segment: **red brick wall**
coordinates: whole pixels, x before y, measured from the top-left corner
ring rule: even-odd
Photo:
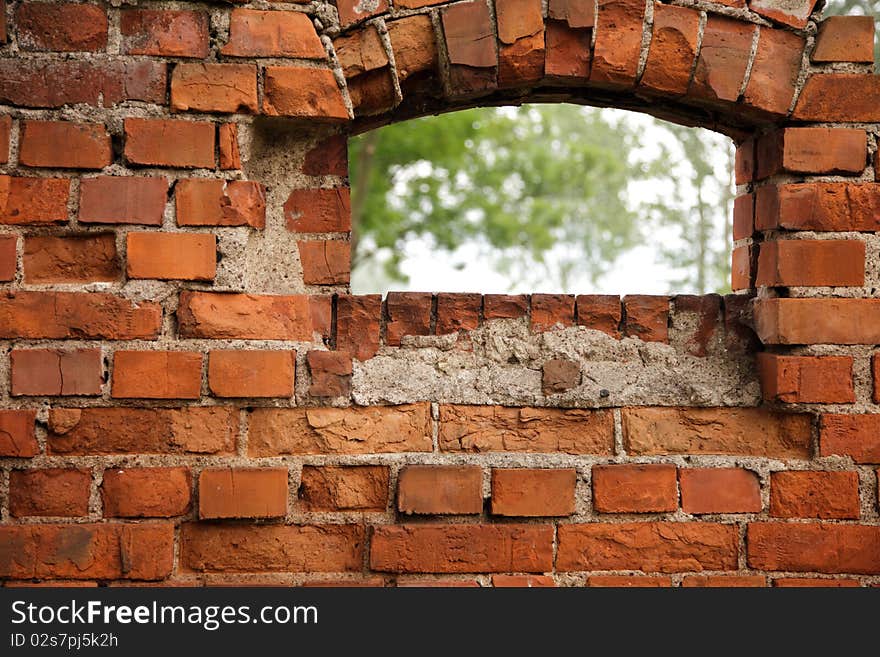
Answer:
[[[269,7],[191,2],[146,7],[0,0],[0,383],[0,578],[7,585],[47,582],[88,585],[170,584],[587,586],[866,586],[880,583],[880,523],[877,476],[880,464],[878,244],[880,193],[873,164],[880,113],[880,84],[873,73],[871,18],[818,19],[810,2],[648,3],[642,1],[502,0],[455,3],[381,0],[367,13],[354,0]],[[473,105],[517,103],[530,100],[570,101],[634,109],[727,133],[737,144],[732,295],[697,297],[435,294],[350,295],[350,217],[345,136],[393,121]]]

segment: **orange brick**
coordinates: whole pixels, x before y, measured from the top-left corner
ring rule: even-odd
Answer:
[[[303,295],[262,295],[182,291],[180,297],[177,314],[180,336],[190,338],[229,339],[254,339],[312,341],[315,333],[323,328],[314,324],[310,299],[316,298]]]
[[[679,472],[683,511],[692,514],[725,513],[759,513],[762,507],[759,479],[755,473],[741,468],[681,468]]]
[[[295,232],[310,233],[347,232],[351,227],[350,190],[346,187],[339,187],[331,189],[294,189],[283,206],[284,214],[288,229]]]
[[[220,49],[223,55],[239,57],[286,57],[316,59],[326,59],[326,53],[309,16],[303,12],[283,11],[260,11],[236,8],[231,11],[229,29],[229,41]]]
[[[575,509],[575,488],[577,476],[575,469],[503,469],[493,468],[492,473],[492,513],[501,516],[565,516],[573,513]]]
[[[586,586],[590,587],[613,588],[664,588],[672,586],[670,577],[658,576],[616,575],[606,575],[602,576],[589,576],[586,581]]]
[[[156,468],[113,468],[104,471],[101,492],[105,517],[141,518],[146,517],[172,517],[188,514],[191,504],[192,477],[187,467],[158,467]]]
[[[254,64],[228,64],[182,63],[176,65],[173,71],[171,81],[171,108],[175,111],[189,111],[235,113],[256,113],[258,108],[257,87],[257,70]]]
[[[207,179],[189,179],[178,181],[175,191],[177,222],[179,226],[249,226],[262,229],[265,225],[266,204],[265,187],[260,183],[248,181],[230,181]]]
[[[21,127],[19,161],[22,165],[34,167],[91,169],[100,169],[112,163],[113,157],[110,137],[103,124],[64,122],[66,121],[46,121],[22,120]]]
[[[820,456],[838,455],[851,457],[856,463],[880,463],[880,415],[856,415],[822,415],[820,423]]]
[[[756,285],[761,286],[863,286],[865,278],[865,243],[858,240],[780,240],[761,243],[759,251]]]
[[[122,51],[129,54],[203,58],[208,56],[210,42],[208,13],[202,11],[123,9],[120,13],[120,25],[122,36]]]
[[[342,95],[331,70],[291,66],[289,67],[265,67],[265,89],[263,101],[263,111],[267,116],[288,116],[333,122],[347,121],[349,117]]]
[[[0,410],[0,456],[11,457],[29,458],[37,455],[40,451],[35,435],[36,410]]]
[[[386,510],[388,505],[390,472],[388,466],[303,466],[299,493],[300,503],[304,511],[350,511],[381,512]]]
[[[244,351],[223,350],[210,352],[208,364],[208,383],[212,394],[218,397],[281,397],[288,398],[292,396],[295,370],[295,351],[248,350]]]
[[[178,351],[116,351],[114,358],[112,384],[112,397],[119,398],[188,399],[199,399],[201,390],[202,353]]]
[[[347,352],[337,351],[333,352],[327,351],[310,351],[307,355],[307,361],[309,368],[311,383],[309,387],[309,395],[320,397],[333,397],[348,396],[351,391],[351,381],[353,369],[351,356]]]
[[[752,568],[761,570],[841,574],[861,574],[872,575],[880,573],[880,527],[848,524],[769,522],[749,524],[747,534],[748,565]]]
[[[880,344],[880,299],[838,298],[765,298],[755,302],[754,313],[756,332],[764,344]]]
[[[6,282],[14,280],[18,269],[17,256],[17,251],[18,237],[15,235],[0,235],[0,281]]]
[[[759,375],[764,399],[792,403],[851,403],[855,401],[855,395],[853,383],[853,358],[848,356],[837,356],[815,357],[783,356],[767,353],[759,353],[758,358]]]
[[[211,468],[202,471],[199,478],[199,517],[203,519],[222,518],[260,518],[283,517],[287,514],[288,472],[286,468]]]
[[[806,127],[802,128],[786,128],[767,133],[757,141],[758,180],[784,172],[807,174],[859,174],[865,169],[867,158],[867,134],[865,130],[849,128],[825,128]]]
[[[851,587],[856,588],[860,586],[858,580],[843,578],[828,579],[822,578],[781,578],[774,580],[773,585],[780,588],[840,588]]]
[[[124,155],[131,164],[191,168],[201,167],[213,168],[215,164],[215,128],[213,123],[202,121],[127,118],[124,123],[125,137]]]
[[[477,514],[482,512],[483,503],[482,490],[482,469],[477,466],[406,466],[401,470],[398,481],[397,507],[400,512],[410,514]]]
[[[819,23],[819,30],[816,40],[816,44],[811,56],[812,62],[841,62],[874,63],[874,25],[873,16],[867,16],[829,16]]]
[[[682,581],[682,587],[689,588],[742,588],[763,587],[767,586],[766,578],[761,575],[686,575]]]
[[[322,240],[318,241],[301,241],[297,242],[303,273],[303,282],[308,285],[347,285],[350,279],[351,261],[351,245],[348,241],[336,240]]]
[[[100,177],[80,179],[80,199],[78,220],[82,223],[102,223],[141,224],[161,226],[167,199],[168,181],[162,177],[98,176]]]
[[[60,349],[14,349],[10,352],[11,376],[11,391],[13,396],[24,395],[50,396],[63,395],[101,395],[103,379],[103,369],[101,349],[64,350]]]
[[[492,575],[492,585],[497,588],[521,588],[544,587],[557,587],[552,577],[544,575]]]
[[[674,511],[678,506],[678,497],[676,477],[676,469],[675,465],[660,464],[656,465],[616,465],[594,466],[592,471],[593,497],[594,508],[601,513],[640,513]]]
[[[88,514],[91,481],[91,472],[87,469],[58,469],[14,470],[10,472],[9,491],[9,502],[10,514],[15,517],[32,516],[62,516],[71,517],[84,516]]]
[[[625,335],[632,337],[638,337],[645,341],[668,342],[668,328],[669,298],[665,296],[639,295],[629,295],[623,298],[624,311],[626,316],[625,323]]]
[[[34,225],[66,222],[68,218],[68,202],[70,183],[69,179],[61,178],[31,178],[0,175],[0,224],[13,225]]]
[[[772,473],[771,478],[770,505],[770,515],[775,517],[792,518],[848,519],[858,519],[860,515],[859,488],[858,472],[785,471]]]
[[[143,232],[145,233],[127,233],[127,275],[131,278],[141,278],[193,280],[213,280],[216,274],[217,250],[215,235],[196,233],[173,233]]]
[[[114,282],[119,280],[121,272],[117,252],[115,235],[110,233],[100,234],[91,233],[85,235],[53,236],[26,236],[23,257],[24,280],[28,283],[71,283]]]
[[[575,297],[570,295],[536,294],[531,296],[531,329],[535,332],[541,332],[557,328],[568,327],[574,325]]]

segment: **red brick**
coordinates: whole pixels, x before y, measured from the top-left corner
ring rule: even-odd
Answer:
[[[485,320],[498,319],[516,319],[526,316],[528,312],[529,301],[527,296],[521,295],[506,295],[488,294],[483,297],[483,312]]]
[[[575,299],[574,295],[535,294],[531,298],[531,329],[535,332],[541,332],[562,327],[568,327],[574,324]]]
[[[537,408],[525,408],[493,406],[444,405],[440,406],[439,444],[442,451],[491,452],[509,451],[514,452],[586,454],[611,454],[613,440],[613,418],[610,411],[596,410]]]
[[[834,73],[812,74],[808,77],[791,118],[798,121],[849,122],[874,122],[880,120],[880,79],[872,74]]]
[[[307,285],[348,285],[350,280],[351,260],[351,243],[343,240],[316,240],[314,241],[298,241],[297,243],[303,274],[303,282]]]
[[[384,512],[388,505],[390,472],[388,466],[367,465],[363,466],[303,466],[299,491],[300,504],[305,512],[332,511],[344,511]]]
[[[187,570],[206,572],[326,572],[361,571],[363,567],[365,533],[363,525],[275,525],[186,523],[181,526],[181,567]]]
[[[164,105],[166,93],[166,63],[153,61],[124,61],[109,59],[91,61],[6,58],[0,62],[0,102],[28,107],[40,107],[53,108],[75,104],[110,107],[126,100],[136,100]]]
[[[338,12],[341,26],[344,28],[348,26],[362,21],[372,16],[386,12],[388,9],[388,4],[387,0],[376,0],[376,2],[365,5],[358,0],[333,0]],[[437,4],[437,0],[403,0],[399,5],[404,8],[414,8],[421,7],[433,4]]]
[[[795,0],[791,2],[785,2],[778,0],[749,0],[749,8],[760,15],[780,23],[796,28],[804,28],[818,0]]]
[[[611,588],[664,588],[672,586],[671,577],[657,576],[619,575],[605,575],[603,576],[591,576],[586,578],[586,586],[590,587]]]
[[[757,177],[762,179],[784,172],[810,174],[860,174],[865,169],[867,158],[867,132],[861,129],[808,127],[801,128],[788,128],[771,132],[761,137],[757,147],[758,168]]]
[[[141,278],[195,280],[213,280],[216,274],[217,249],[215,236],[211,234],[143,232],[143,233],[127,233],[127,275],[131,278]]]
[[[92,52],[106,49],[108,25],[107,15],[101,7],[89,4],[54,4],[38,2],[29,2],[18,5],[15,15],[16,31],[19,48],[28,51],[60,51],[64,52],[87,51]]]
[[[340,295],[337,300],[336,348],[350,353],[355,358],[362,361],[373,357],[379,350],[381,309],[382,299],[380,295],[365,295],[361,296],[345,295]]]
[[[767,587],[766,578],[761,575],[686,575],[682,581],[682,587],[689,588],[742,588]]]
[[[791,518],[846,519],[858,519],[860,515],[859,490],[859,477],[857,472],[784,471],[772,473],[770,492],[770,515],[774,517]]]
[[[123,9],[120,14],[120,26],[123,38],[122,51],[127,54],[203,58],[207,58],[209,51],[209,21],[207,12],[176,10],[157,10]]]
[[[623,298],[623,303],[625,315],[625,334],[630,337],[637,337],[645,341],[668,342],[668,330],[669,298],[665,296],[637,295],[628,295]]]
[[[113,157],[110,137],[103,124],[23,120],[21,126],[19,161],[24,166],[58,168],[100,169],[112,163]]]
[[[193,399],[200,398],[202,357],[201,353],[181,351],[116,351],[114,358],[112,385],[112,398]]]
[[[441,18],[449,64],[449,84],[453,96],[469,96],[482,94],[497,88],[497,55],[495,29],[486,2],[475,1],[443,7]]]
[[[235,408],[214,406],[202,408],[84,408],[80,409],[54,408],[50,410],[47,440],[49,454],[91,455],[98,454],[169,454],[180,453],[203,454],[230,454],[234,449],[239,423],[239,414]]]
[[[72,350],[50,349],[13,349],[10,353],[11,375],[11,391],[13,396],[24,395],[48,396],[69,395],[101,395],[103,379],[103,367],[100,349],[82,349]]]
[[[880,184],[815,183],[760,187],[757,192],[756,207],[756,227],[760,230],[777,229],[831,231],[880,231]]]
[[[542,366],[542,393],[547,396],[566,392],[580,385],[582,380],[582,375],[580,365],[575,362],[563,359],[552,359],[544,362]]]
[[[758,356],[759,375],[764,399],[792,403],[855,403],[855,394],[853,384],[853,357],[809,357],[783,356],[761,352]]]
[[[732,230],[734,240],[740,240],[748,238],[752,236],[754,232],[755,194],[746,194],[737,197],[734,201],[733,220]]]
[[[125,156],[131,164],[192,168],[205,167],[214,168],[215,127],[211,122],[195,121],[129,118],[124,121],[125,135]]]
[[[101,491],[104,517],[142,518],[147,517],[173,517],[187,514],[191,506],[192,477],[188,467],[157,467],[155,468],[114,468],[104,470]]]
[[[239,350],[210,351],[208,365],[208,382],[211,393],[217,397],[277,397],[290,398],[293,394],[293,388],[295,368],[295,351]]]
[[[307,189],[293,190],[283,206],[284,214],[288,230],[304,233],[317,233],[346,232],[351,230],[351,217],[350,194],[348,187],[337,187],[333,189]]]
[[[30,410],[0,410],[0,456],[6,457],[29,458],[37,455],[40,451],[35,435],[35,429],[36,411]]]
[[[504,469],[492,468],[492,514],[503,516],[566,516],[575,512],[575,490],[577,475],[575,469]]]
[[[10,137],[12,129],[12,117],[8,115],[0,116],[0,164],[5,164],[8,162],[10,146]]]
[[[210,468],[202,471],[199,478],[199,517],[203,519],[226,518],[269,518],[285,516],[287,511],[288,481],[288,468]]]
[[[66,222],[68,218],[68,203],[70,180],[60,178],[29,178],[0,175],[0,224],[15,225],[41,224]]]
[[[722,301],[720,296],[713,294],[706,295],[677,295],[673,300],[674,305],[673,324],[679,330],[679,338],[682,342],[688,354],[700,357],[708,356],[716,332],[720,327],[720,321]]]
[[[220,169],[225,170],[230,170],[241,169],[242,166],[238,141],[238,126],[234,123],[228,123],[218,126],[218,152]]]
[[[498,588],[521,588],[544,587],[556,587],[556,584],[552,577],[543,575],[492,575],[492,586]]]
[[[792,298],[758,300],[754,309],[756,332],[764,344],[880,344],[880,299]]]
[[[598,12],[596,24],[596,35],[590,80],[603,86],[620,87],[631,87],[635,85],[641,50],[643,25],[645,13],[645,3],[640,0],[598,0]]]
[[[737,146],[735,154],[735,184],[740,185],[748,183],[753,181],[756,171],[757,164],[756,157],[756,141],[755,137],[750,137]]]
[[[699,12],[689,8],[667,5],[656,2],[654,6],[653,19],[653,33],[644,72],[639,82],[639,88],[670,95],[684,95],[687,91],[694,62],[697,56],[699,38],[700,16]]]
[[[595,24],[595,6],[591,3],[580,0],[550,0],[548,7],[550,18],[566,22],[571,28],[592,28]]]
[[[483,505],[482,486],[482,469],[478,466],[428,466],[411,465],[405,467],[400,471],[398,482],[397,508],[401,513],[434,515],[445,514],[478,514],[482,512]]]
[[[712,104],[735,102],[739,96],[750,57],[753,37],[756,27],[736,19],[710,14],[704,33],[700,53],[688,94],[689,96],[702,99]]]
[[[754,248],[750,245],[745,245],[734,248],[731,257],[731,288],[735,291],[748,290],[754,286],[754,267],[753,260]]]
[[[595,465],[592,470],[593,494],[593,504],[596,511],[602,513],[638,513],[675,511],[678,506],[678,495],[676,477],[676,466],[658,463],[657,465]]]
[[[334,122],[345,122],[349,117],[342,95],[331,70],[291,66],[289,67],[266,67],[263,106],[264,113],[271,116],[287,116]]]
[[[351,379],[353,371],[351,356],[347,352],[335,351],[308,351],[307,360],[311,381],[308,392],[310,396],[325,397],[332,397],[349,396],[351,389]]]
[[[545,40],[546,44],[545,63],[545,73],[549,78],[563,81],[583,81],[589,77],[591,60],[591,47],[592,29],[574,29],[563,21],[557,20],[548,20],[546,24]]]
[[[386,308],[388,319],[386,326],[386,344],[390,346],[399,346],[403,336],[431,335],[432,294],[428,293],[404,292],[389,292],[386,298]]]
[[[100,176],[95,178],[85,178],[80,180],[80,196],[78,220],[81,223],[105,223],[138,224],[161,226],[167,199],[168,181],[162,177],[124,177]]]
[[[848,579],[800,578],[782,578],[774,580],[773,585],[780,588],[835,588],[854,587],[856,588],[860,586],[858,581],[853,579]]]
[[[815,572],[819,573],[880,574],[880,527],[872,526],[814,523],[778,523],[752,523],[748,525],[747,541],[748,563],[751,568],[772,571]]]
[[[319,141],[305,156],[302,169],[304,174],[313,176],[332,175],[343,177],[348,176],[348,138],[344,135],[333,135]],[[304,212],[309,209],[307,204],[302,204],[297,211]],[[296,190],[291,193],[291,198],[298,192]]]
[[[320,340],[326,345],[331,345],[333,328],[333,306],[336,295],[322,294],[311,295],[308,297],[309,315],[309,320],[316,340]]]
[[[759,513],[762,509],[760,485],[758,477],[754,472],[740,468],[681,468],[679,472],[679,483],[681,491],[681,504],[683,512],[691,514],[729,513]]]
[[[789,414],[751,408],[626,408],[621,410],[624,445],[629,455],[698,454],[724,454],[742,456],[748,455],[778,458],[809,458],[811,450],[811,416],[806,414]]]
[[[446,293],[437,294],[437,304],[435,333],[440,336],[461,331],[470,331],[479,327],[482,302],[481,294],[456,293],[452,294]]]
[[[86,234],[63,237],[43,236],[30,236],[26,238],[23,257],[24,280],[28,283],[83,283],[105,281],[113,282],[119,280],[121,274],[116,249],[115,234]]]
[[[724,570],[736,569],[739,537],[736,526],[713,523],[663,522],[633,522],[613,524],[601,523],[559,525],[558,532],[557,571],[624,570],[668,573],[681,571]]]
[[[0,281],[14,281],[18,267],[17,258],[17,249],[18,237],[15,235],[0,235]]]
[[[176,182],[175,194],[177,222],[179,226],[249,226],[255,228],[264,228],[266,212],[266,191],[264,186],[258,182],[234,180],[230,181],[209,179],[187,179]]]
[[[397,406],[383,406],[336,408],[328,407],[268,408],[254,409],[250,415],[248,451],[251,456],[274,456],[292,454],[370,454],[413,452],[430,452],[432,448],[432,433],[429,403],[419,403]]]
[[[752,65],[748,83],[743,96],[744,105],[778,115],[787,115],[794,98],[805,46],[805,38],[783,30],[776,30],[763,27],[760,31],[758,46]]]
[[[829,415],[821,415],[820,430],[820,456],[827,456],[837,455],[850,457],[857,463],[880,463],[880,415]]]
[[[10,514],[15,517],[36,516],[56,516],[75,517],[88,515],[91,480],[91,472],[87,469],[58,469],[14,470],[10,471],[9,492],[9,504]]]
[[[256,295],[182,291],[177,313],[180,335],[187,338],[279,340],[311,341],[317,328],[313,325],[309,297],[304,295]]]
[[[863,286],[865,278],[865,243],[858,240],[782,240],[765,242],[761,246],[758,261],[757,286]]]
[[[115,579],[154,580],[164,579],[171,574],[174,557],[174,528],[172,524],[147,523],[143,524],[53,524],[0,526],[0,543],[8,548],[0,556],[0,577],[24,579],[47,578],[101,580]]]
[[[417,525],[375,526],[371,545],[370,566],[374,571],[405,573],[544,572],[552,570],[553,554],[553,527],[546,525]]]
[[[880,354],[875,353],[872,357],[871,363],[873,382],[873,400],[876,402],[880,402]]]
[[[258,109],[257,86],[257,70],[254,64],[226,64],[183,63],[175,65],[171,80],[171,110],[232,113],[255,113]]]
[[[829,16],[819,23],[819,29],[814,50],[811,55],[812,61],[817,63],[838,62],[874,63],[874,21],[872,16]]]
[[[162,310],[158,303],[150,302],[133,303],[127,299],[104,293],[74,292],[36,292],[16,291],[0,295],[0,336],[5,338],[24,339],[30,338],[41,339],[99,339],[116,340],[139,339],[156,339],[161,326]]]
[[[289,57],[315,59],[326,59],[326,53],[309,16],[303,12],[285,11],[261,11],[234,8],[230,14],[229,40],[221,49],[222,54],[229,56],[252,57]]]
[[[593,330],[601,331],[615,338],[620,338],[621,308],[621,302],[619,296],[609,295],[577,295],[576,300],[576,310],[577,324]]]
[[[545,55],[544,24],[540,0],[499,0],[495,3],[498,31],[498,37],[500,42],[498,55],[499,59],[498,79],[500,87],[508,87],[537,82],[543,78]]]

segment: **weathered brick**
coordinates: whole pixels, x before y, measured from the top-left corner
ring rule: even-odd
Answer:
[[[88,515],[91,480],[91,471],[85,468],[73,469],[54,468],[34,470],[11,470],[9,477],[9,506],[10,514],[15,517],[38,516],[78,517]]]
[[[880,120],[880,80],[873,74],[839,73],[812,74],[806,81],[791,118],[798,121],[847,122],[874,122]]]
[[[483,312],[485,320],[500,319],[516,319],[527,315],[529,307],[529,300],[527,296],[521,295],[508,295],[488,294],[483,297]]]
[[[791,518],[846,519],[858,519],[860,515],[859,488],[859,477],[857,472],[784,471],[772,473],[770,484],[770,515],[774,517]]]
[[[823,174],[854,175],[859,174],[865,169],[867,158],[867,133],[864,129],[808,127],[787,128],[771,132],[759,138],[757,148],[757,179],[763,179],[784,172],[810,174]]]
[[[337,312],[336,345],[338,349],[348,352],[355,358],[362,361],[373,357],[379,349],[380,335],[380,323],[382,299],[380,295],[364,295],[360,296],[346,295],[340,295],[337,300]]]
[[[6,164],[9,158],[10,140],[13,125],[11,116],[4,115],[0,117],[0,164]]]
[[[13,349],[10,353],[11,377],[11,395],[53,396],[64,395],[100,395],[102,390],[103,376],[101,349],[78,349],[74,350],[52,349]]]
[[[715,454],[748,455],[783,458],[806,458],[810,456],[811,434],[811,417],[806,414],[789,414],[751,408],[624,408],[622,412],[623,437],[627,453],[635,455],[685,454]]]
[[[739,537],[735,525],[712,523],[662,522],[635,522],[614,524],[600,523],[560,525],[558,531],[557,570],[562,571],[616,570],[636,570],[666,573],[682,571],[727,570],[736,569]]]
[[[498,588],[521,588],[544,587],[555,587],[556,584],[552,577],[543,575],[492,575],[492,586]]]
[[[743,245],[733,249],[731,256],[731,287],[733,291],[747,290],[754,287],[755,273],[754,259],[755,247],[751,245]]]
[[[0,175],[0,224],[14,225],[45,224],[66,222],[68,218],[68,203],[70,180],[63,178],[31,178]]]
[[[130,164],[192,168],[205,167],[214,168],[215,129],[212,123],[203,121],[127,118],[124,123],[125,137],[125,156]]]
[[[394,55],[399,81],[405,96],[410,89],[419,84],[430,85],[435,78],[438,67],[438,54],[433,26],[429,15],[416,15],[392,21],[387,21],[386,24]]]
[[[488,5],[480,0],[445,7],[441,13],[441,19],[450,69],[449,78],[452,94],[456,96],[467,96],[484,93],[497,87],[497,51],[494,25],[489,13]]]
[[[229,56],[252,57],[290,57],[314,59],[326,59],[326,54],[323,46],[308,15],[302,12],[286,11],[262,11],[234,8],[230,14],[229,39],[221,50],[222,54]]]
[[[348,396],[351,391],[351,380],[353,371],[352,358],[347,352],[339,351],[308,351],[307,359],[310,375],[309,395],[321,397],[333,397]]]
[[[880,299],[806,298],[772,298],[759,300],[755,305],[754,312],[756,332],[764,344],[880,344]]]
[[[234,450],[239,422],[237,410],[228,407],[178,408],[54,408],[50,410],[47,440],[49,454],[118,454],[135,453],[155,454],[178,453],[207,454],[228,454]]]
[[[218,152],[220,169],[224,170],[241,169],[242,166],[238,141],[238,126],[234,123],[226,123],[218,126]]]
[[[188,514],[191,504],[192,476],[187,467],[170,467],[136,468],[114,468],[104,470],[101,491],[104,517],[138,518],[149,517],[172,517]]]
[[[348,187],[338,187],[331,189],[303,189],[293,190],[283,206],[284,214],[288,230],[304,233],[348,232],[351,228],[351,217],[350,194]]]
[[[362,21],[374,15],[385,13],[388,9],[388,4],[387,0],[377,0],[374,3],[364,4],[357,0],[332,0],[336,7],[338,12],[341,25],[343,28]],[[435,0],[403,0],[400,6],[404,8],[413,8],[436,4]]]
[[[150,302],[141,302],[137,305],[126,299],[105,293],[73,292],[39,292],[17,291],[0,295],[0,337],[19,339],[64,339],[68,338],[120,340],[135,339],[156,339],[161,326],[162,310],[158,303]]]
[[[855,403],[855,395],[853,381],[853,358],[844,356],[837,357],[783,356],[761,352],[758,356],[758,368],[764,399],[792,403]]]
[[[7,282],[15,279],[18,267],[17,256],[17,251],[18,237],[15,235],[0,235],[0,281]]]
[[[479,327],[482,302],[481,294],[455,293],[456,294],[440,293],[437,298],[435,334],[444,335],[461,331],[473,330]]]
[[[780,23],[796,28],[804,28],[818,0],[795,0],[788,2],[780,2],[780,0],[749,0],[749,8],[760,15]]]
[[[0,554],[0,577],[24,579],[45,578],[68,579],[112,579],[159,580],[171,575],[174,556],[174,528],[172,524],[147,523],[143,524],[53,524],[0,526],[0,543],[8,548]]]
[[[836,62],[874,63],[874,21],[872,16],[829,16],[820,22],[815,46],[811,55],[812,61],[817,63]]]
[[[610,411],[600,410],[593,411],[576,409],[526,408],[485,406],[447,405],[440,405],[439,445],[442,451],[490,452],[495,451],[534,452],[559,452],[571,454],[611,454],[613,441],[613,418]]]
[[[545,40],[546,44],[545,59],[545,73],[549,78],[569,82],[585,81],[590,76],[592,29],[574,29],[562,20],[547,20],[546,25]]]
[[[199,478],[199,518],[204,519],[231,518],[272,518],[285,516],[287,511],[288,483],[288,468],[209,468],[202,471]]]
[[[706,357],[712,348],[716,332],[721,329],[722,300],[720,296],[715,294],[706,295],[679,295],[673,298],[674,312],[672,316],[672,324],[677,333],[677,340],[680,340],[688,354],[700,357]]]
[[[216,274],[217,251],[216,238],[213,234],[193,233],[179,233],[139,232],[126,234],[127,254],[127,274],[129,278],[179,279],[186,280],[213,280]]]
[[[434,515],[447,514],[480,514],[483,508],[482,483],[482,469],[478,466],[455,466],[411,465],[403,468],[400,472],[398,481],[397,508],[401,513]]]
[[[301,408],[281,409],[265,408],[253,409],[250,417],[248,449],[251,456],[272,456],[290,454],[369,454],[432,451],[430,408],[426,402],[399,406],[382,406],[342,408]]]
[[[527,525],[506,524],[502,525],[417,525],[375,526],[371,543],[370,566],[373,570],[399,573],[544,572],[552,570],[553,554],[553,527],[548,525]]]
[[[162,177],[126,177],[101,176],[94,178],[85,178],[80,180],[80,196],[78,221],[82,223],[105,223],[138,224],[161,226],[163,219],[168,190],[168,180]]]
[[[108,18],[104,9],[93,4],[57,4],[37,2],[28,2],[18,5],[15,14],[16,33],[19,49],[30,51],[56,51],[67,52],[86,51],[91,52],[103,50],[107,47]]]
[[[753,136],[742,141],[737,146],[735,154],[735,184],[740,185],[754,181],[757,166],[756,153],[756,138]]]
[[[313,176],[324,175],[333,175],[343,177],[348,176],[348,138],[344,135],[333,135],[317,142],[315,146],[307,152],[304,158],[302,170],[304,174]],[[308,205],[304,204],[298,210],[304,212]],[[291,193],[292,197],[297,190]]]
[[[691,514],[727,513],[759,513],[762,509],[762,505],[759,479],[754,472],[740,468],[681,468],[679,472],[682,511]]]
[[[635,85],[641,50],[643,24],[646,9],[645,3],[640,0],[598,0],[598,13],[596,21],[596,34],[590,80],[604,86],[630,88]]]
[[[743,95],[743,105],[780,116],[786,115],[794,97],[801,65],[805,41],[803,37],[784,30],[772,29],[764,27],[760,31],[757,51],[752,62],[749,80]]]
[[[293,394],[296,351],[244,350],[221,350],[210,352],[208,362],[208,383],[211,393],[218,397],[275,397],[290,398]]]
[[[625,575],[600,575],[586,577],[586,587],[597,588],[664,588],[672,586],[671,577],[657,576]]]
[[[819,448],[821,456],[837,455],[850,457],[857,463],[880,463],[880,415],[841,415],[827,414],[821,416]]]
[[[860,586],[858,580],[841,578],[836,577],[832,579],[820,578],[780,578],[773,581],[774,586],[780,588],[845,588],[849,587],[856,588]]]
[[[390,472],[388,466],[365,465],[363,466],[303,466],[299,491],[300,504],[303,510],[311,512],[330,511],[351,511],[380,512],[385,511],[388,505]]]
[[[243,525],[187,523],[181,526],[181,566],[187,570],[205,572],[323,572],[362,571],[365,535],[364,525]]]
[[[622,308],[620,297],[612,295],[577,295],[576,300],[576,312],[577,324],[593,330],[601,331],[615,338],[619,338],[621,334],[621,327]]]
[[[266,67],[263,106],[264,113],[271,116],[287,116],[335,122],[343,122],[349,120],[348,111],[344,104],[342,94],[331,70],[291,66],[289,67]]]
[[[181,292],[177,315],[181,336],[190,338],[290,340],[312,341],[314,332],[320,329],[314,325],[308,295],[253,295],[185,291]]]
[[[761,575],[686,575],[682,581],[682,587],[689,588],[742,588],[763,587],[767,586],[766,578]]]
[[[30,410],[0,410],[0,456],[7,457],[29,458],[37,455],[40,451],[35,435],[35,429],[36,411]]]
[[[263,185],[254,181],[199,179],[186,179],[178,181],[175,187],[175,195],[177,222],[179,226],[249,226],[255,228],[265,228],[266,204],[266,191]]]
[[[390,346],[399,346],[403,337],[408,336],[431,335],[432,294],[428,293],[406,292],[389,292],[386,298],[386,310],[388,318],[386,326],[386,344]]]
[[[171,110],[232,113],[255,113],[258,109],[257,84],[257,70],[254,64],[226,64],[182,63],[175,66],[171,80]]]
[[[880,184],[812,183],[760,187],[757,192],[755,224],[760,231],[779,228],[791,230],[843,231],[875,231],[880,229]]]
[[[209,48],[209,21],[207,12],[183,10],[161,10],[123,9],[120,14],[120,25],[122,36],[122,52],[130,54],[187,57],[202,59],[208,56]]]
[[[638,337],[645,341],[668,342],[668,330],[669,298],[664,296],[640,295],[628,295],[623,298],[623,304],[625,315],[624,333],[630,337]]]
[[[112,398],[193,399],[200,398],[201,383],[202,353],[182,351],[116,351],[114,357],[112,383]]]
[[[531,306],[530,325],[533,332],[544,332],[552,329],[568,327],[574,324],[575,299],[574,295],[534,294],[531,298]]]
[[[601,513],[639,513],[675,511],[678,507],[678,495],[675,466],[670,464],[630,465],[597,465],[592,468],[593,503],[595,510]]]
[[[297,245],[302,269],[302,280],[307,285],[346,285],[350,282],[351,259],[351,242],[340,240],[314,240],[312,241],[298,241]]]
[[[506,469],[492,468],[492,490],[491,494],[492,514],[502,516],[567,516],[575,512],[575,490],[577,475],[575,469]]]
[[[817,523],[778,523],[750,523],[747,532],[748,563],[751,568],[772,571],[815,572],[819,573],[880,574],[880,527],[872,526]]]
[[[116,250],[115,234],[90,234],[61,237],[47,236],[26,236],[23,258],[24,281],[28,283],[83,283],[119,280],[121,272]]]
[[[732,231],[734,240],[741,240],[751,237],[754,233],[755,195],[750,193],[738,196],[734,201],[733,220]]]
[[[552,359],[542,364],[542,390],[543,394],[548,396],[565,392],[580,385],[581,381],[581,369],[579,364],[575,362],[563,359]]]
[[[653,33],[643,74],[639,82],[639,88],[667,95],[684,95],[687,91],[694,62],[697,56],[699,39],[700,13],[694,9],[663,4],[655,1],[653,13]]]
[[[713,104],[735,102],[739,96],[749,62],[753,37],[756,27],[731,18],[711,14],[705,28],[699,56],[688,94]]]

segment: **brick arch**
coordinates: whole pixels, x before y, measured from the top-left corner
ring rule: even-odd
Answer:
[[[163,582],[169,584],[585,586],[878,585],[880,544],[877,471],[880,461],[878,189],[875,165],[880,108],[871,17],[819,20],[811,0],[648,3],[567,0],[502,0],[453,3],[399,0],[317,2],[293,8],[189,2],[152,6],[0,0],[0,547],[2,584]],[[426,293],[349,294],[348,134],[434,112],[528,100],[568,101],[628,108],[724,132],[738,142],[733,294],[697,296],[495,295]]]

